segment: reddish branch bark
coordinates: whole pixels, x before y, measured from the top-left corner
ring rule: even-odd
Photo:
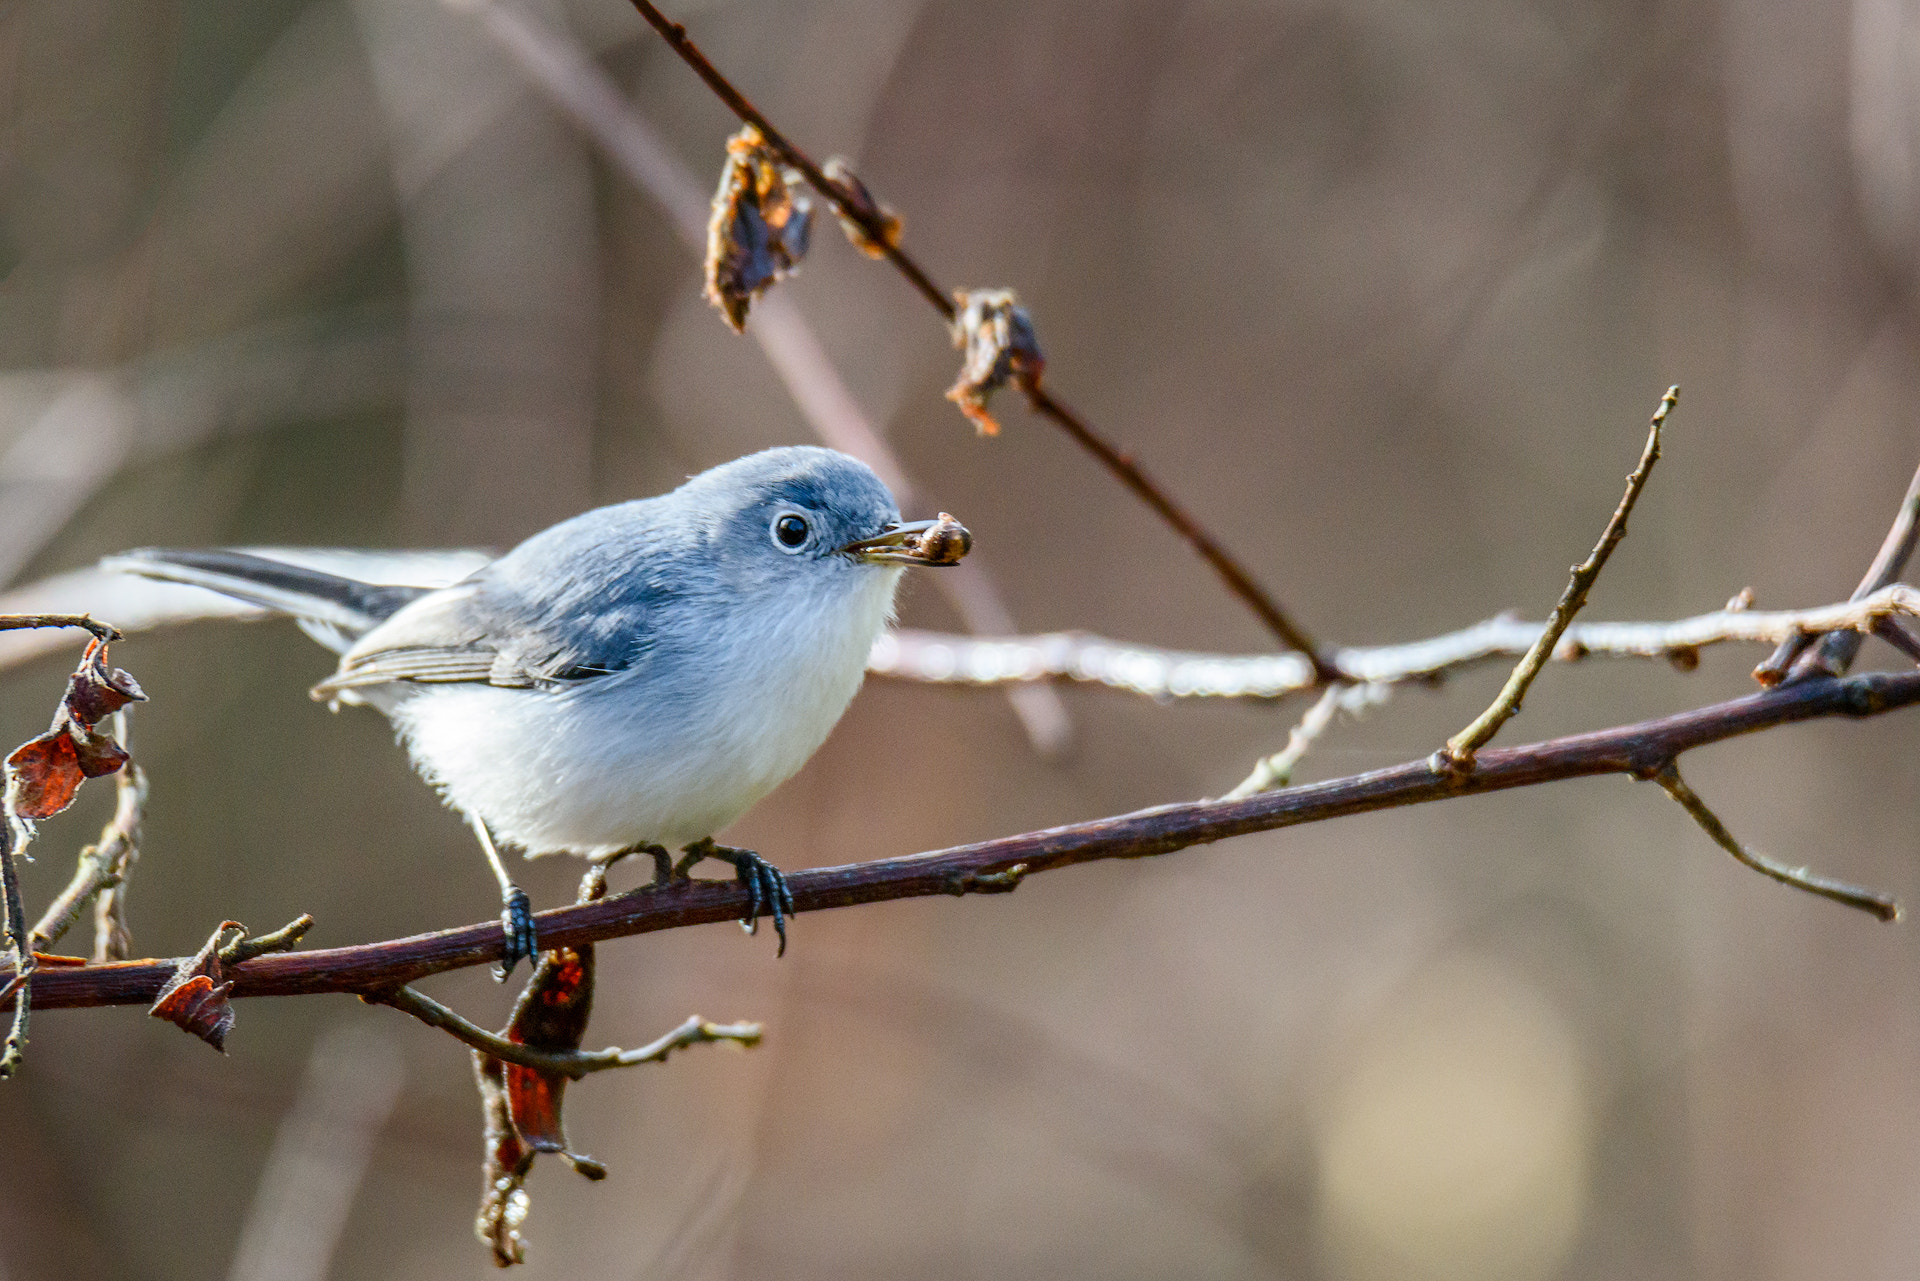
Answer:
[[[796,872],[790,879],[798,912],[915,897],[1009,890],[1025,875],[1090,861],[1155,855],[1240,835],[1377,810],[1609,773],[1649,778],[1684,751],[1755,731],[1828,716],[1869,717],[1920,703],[1920,671],[1809,680],[1671,716],[1512,748],[1483,750],[1469,773],[1453,774],[1424,761],[1236,800],[1183,803],[900,858]],[[456,929],[360,946],[262,956],[229,969],[236,997],[325,993],[376,993],[432,974],[494,962],[503,942],[497,920]],[[556,947],[739,918],[745,893],[731,882],[701,881],[660,891],[637,891],[538,915],[542,946]],[[43,1008],[149,1003],[174,970],[175,961],[143,961],[71,967],[42,967],[32,978],[32,1003]]]

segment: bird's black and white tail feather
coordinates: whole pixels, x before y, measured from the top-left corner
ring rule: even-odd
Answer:
[[[372,583],[251,552],[226,549],[153,549],[133,550],[103,559],[103,569],[137,574],[151,579],[201,587],[293,618],[315,640],[337,652],[344,652],[356,639],[432,587]]]

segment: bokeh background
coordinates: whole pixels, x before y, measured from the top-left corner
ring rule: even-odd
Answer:
[[[1018,288],[1036,316],[1055,388],[1160,474],[1320,636],[1350,644],[1418,638],[1511,608],[1541,616],[1611,510],[1661,390],[1684,385],[1664,462],[1590,608],[1594,618],[1666,618],[1715,608],[1745,585],[1772,608],[1842,599],[1867,563],[1917,458],[1920,9],[1912,0],[1291,0],[1089,5],[1031,0],[705,0],[673,11],[771,115],[817,155],[850,154],[942,281]],[[1010,897],[886,905],[803,917],[785,960],[729,925],[606,944],[592,1043],[639,1044],[692,1013],[767,1023],[754,1052],[712,1047],[572,1090],[572,1137],[614,1171],[601,1185],[545,1163],[533,1175],[528,1277],[1278,1277],[1334,1280],[1911,1277],[1920,1259],[1920,936],[1784,890],[1736,867],[1654,789],[1612,778],[1388,813],[1037,878]],[[17,585],[140,544],[505,545],[587,505],[645,494],[748,450],[816,437],[758,347],[721,327],[671,215],[531,83],[501,42],[501,12],[575,45],[706,188],[734,123],[620,0],[544,0],[501,11],[414,0],[5,0],[0,23],[0,575]],[[478,1112],[464,1051],[397,1014],[326,997],[243,1004],[229,1059],[130,1008],[39,1015],[25,1075],[0,1087],[0,1277],[477,1277]],[[227,916],[264,929],[310,910],[316,945],[365,941],[491,917],[495,890],[464,829],[411,774],[376,715],[327,715],[304,694],[329,661],[289,624],[200,624],[115,647],[152,696],[134,729],[154,790],[130,911],[140,954],[188,953]],[[981,440],[940,396],[958,360],[925,304],[823,224],[788,298],[932,509],[962,516],[1016,623],[1202,650],[1258,651],[1266,638],[1188,552],[1056,432],[1005,398],[1002,436]],[[1003,694],[872,681],[817,759],[727,835],[791,868],[892,855],[1223,791],[1281,742],[1300,705],[1157,704],[1102,690],[1062,690],[1070,745],[1042,753]],[[1692,782],[1756,846],[1920,901],[1912,716],[1780,730],[1689,757]],[[1506,739],[1542,738],[1737,695],[1760,652],[1726,650],[1689,675],[1638,663],[1549,670]],[[1483,669],[1337,728],[1303,772],[1326,777],[1422,756],[1485,703],[1500,673]],[[26,891],[44,903],[112,797],[103,787],[44,831]],[[0,678],[0,739],[41,729],[71,653]],[[426,986],[495,1024],[509,998],[477,970]],[[907,591],[906,623],[955,629],[954,607],[924,580]],[[578,867],[547,860],[524,879],[543,906],[569,899]]]

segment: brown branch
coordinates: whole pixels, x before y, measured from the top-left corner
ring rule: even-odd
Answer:
[[[1785,679],[1800,679],[1814,675],[1842,675],[1849,669],[1865,637],[1852,634],[1827,635],[1815,646],[1813,637],[1803,635],[1785,639],[1776,651],[1753,671],[1756,679],[1769,686]],[[1899,579],[1920,538],[1920,468],[1916,470],[1883,542],[1853,595],[1853,599],[1862,599]],[[1885,638],[1905,651],[1911,634],[1895,626]]]
[[[1153,698],[1277,699],[1316,687],[1313,671],[1302,656],[1290,653],[1238,655],[1166,650],[1079,632],[988,639],[904,629],[882,636],[870,657],[868,670],[876,675],[923,682],[987,687],[1045,681],[1093,683]],[[1796,636],[1815,636],[1838,629],[1879,635],[1900,648],[1907,635],[1892,630],[1904,616],[1920,616],[1920,594],[1897,583],[1859,600],[1798,611],[1723,610],[1674,621],[1572,623],[1550,654],[1551,661],[1574,662],[1590,657],[1661,659],[1690,670],[1703,648],[1726,643],[1774,643]],[[1344,682],[1356,685],[1432,683],[1453,672],[1495,659],[1519,657],[1538,643],[1546,624],[1501,617],[1436,637],[1389,646],[1340,648],[1332,653]]]
[[[1570,570],[1570,580],[1540,637],[1519,662],[1493,703],[1466,727],[1449,739],[1442,750],[1444,759],[1455,769],[1471,769],[1477,750],[1490,740],[1507,721],[1520,712],[1525,694],[1546,663],[1559,640],[1581,608],[1614,549],[1625,535],[1628,519],[1660,455],[1660,433],[1666,419],[1677,402],[1678,386],[1671,386],[1651,419],[1647,440],[1638,465],[1627,479],[1625,492],[1588,558]]]
[[[1391,808],[1605,774],[1650,778],[1687,750],[1773,727],[1829,716],[1870,717],[1920,703],[1920,672],[1812,680],[1661,718],[1519,747],[1486,749],[1469,775],[1435,769],[1428,760],[1235,800],[1178,804],[907,857],[795,872],[789,877],[797,912],[936,895],[1007,891],[1018,884],[1017,865],[1029,875],[1096,860],[1156,855],[1247,834]],[[503,945],[497,920],[399,940],[262,957],[226,971],[236,997],[342,992],[374,996],[432,974],[492,963]],[[698,880],[658,890],[641,890],[539,914],[542,945],[561,947],[667,929],[739,919],[746,892],[734,882]],[[41,969],[31,978],[34,1003],[44,1008],[150,1003],[176,966],[171,960]]]
[[[390,1006],[450,1035],[482,1053],[506,1062],[576,1080],[591,1073],[653,1062],[664,1062],[671,1052],[694,1044],[728,1041],[748,1048],[760,1042],[763,1028],[757,1023],[713,1024],[695,1015],[652,1043],[630,1050],[611,1048],[599,1051],[548,1052],[515,1042],[476,1025],[445,1005],[405,985],[382,992],[364,994],[366,1002]]]
[[[1024,386],[1031,408],[1065,431],[1119,481],[1143,501],[1205,560],[1227,586],[1283,644],[1308,656],[1322,685],[1339,679],[1339,674],[1245,567],[1125,452],[1094,431],[1078,414],[1035,383]],[[680,24],[673,22],[648,0],[631,0],[643,18],[738,118],[756,128],[769,145],[833,206],[839,216],[856,225],[951,327],[958,315],[952,294],[935,283],[929,273],[897,243],[899,238],[880,210],[857,200],[782,133],[700,51]]]
[[[1670,762],[1652,777],[1696,822],[1712,839],[1742,864],[1778,882],[1868,913],[1883,921],[1894,921],[1900,914],[1898,904],[1889,896],[1816,874],[1804,867],[1790,868],[1749,849],[1739,841],[1708,805],[1683,781],[1674,763]]]
[[[72,628],[85,629],[104,643],[122,639],[122,634],[115,628],[84,614],[10,614],[0,616],[0,631],[51,628]]]

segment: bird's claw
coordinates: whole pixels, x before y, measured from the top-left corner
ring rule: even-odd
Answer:
[[[501,917],[505,939],[501,960],[493,969],[493,975],[497,982],[505,983],[520,960],[532,957],[537,952],[537,932],[528,895],[517,886],[510,886],[504,898]]]
[[[702,858],[714,858],[731,863],[736,871],[736,879],[747,890],[748,904],[740,923],[749,934],[756,933],[761,914],[771,915],[779,941],[776,956],[783,956],[787,943],[786,918],[794,914],[794,901],[787,878],[779,869],[752,850],[720,846],[709,839],[686,847],[687,856],[675,870],[680,874]]]

